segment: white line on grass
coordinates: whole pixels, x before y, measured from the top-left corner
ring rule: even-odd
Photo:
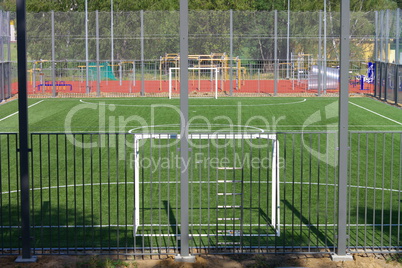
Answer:
[[[19,113],[18,111],[16,112],[11,114],[5,117],[0,119],[0,121],[2,121],[10,117]],[[39,101],[27,107],[30,108],[44,101],[45,100],[40,100],[42,101]]]
[[[120,182],[91,183],[71,185],[47,186],[39,188],[31,188],[30,191],[37,191],[53,189],[57,189],[79,187],[107,186],[112,185],[134,185],[134,181],[129,181],[125,182],[124,181]],[[307,185],[324,186],[328,186],[337,187],[337,184],[327,183],[328,184],[323,183],[311,182],[294,182],[288,181],[290,182],[280,182],[280,184],[288,184]],[[356,188],[374,190],[379,190],[393,192],[400,192],[400,189],[395,189],[375,187],[369,186],[349,185],[350,188]],[[161,181],[159,182],[141,182],[144,184],[154,184],[158,183],[163,184],[178,184],[181,182],[175,181]],[[268,181],[245,181],[242,183],[249,184],[269,184],[273,182]],[[222,183],[217,181],[197,181],[190,183],[197,184],[207,184]],[[20,190],[13,190],[5,192],[1,192],[1,195],[12,194],[20,192]]]
[[[372,113],[388,120],[400,125],[402,125],[402,123],[400,122],[385,116],[373,111],[369,109],[354,103],[350,102],[349,103],[358,107]]]
[[[104,105],[102,106],[110,105],[126,107],[151,107],[152,104],[146,105],[126,104],[105,103],[99,102],[94,102],[84,101],[83,99],[79,99],[81,103],[87,104]],[[306,102],[308,100],[305,98],[302,100],[289,102],[281,103],[273,103],[253,104],[241,104],[241,106],[245,107],[249,106],[256,107],[263,106],[282,105],[297,104]],[[197,105],[190,104],[189,107],[235,107],[239,106],[238,102],[237,104],[211,104],[205,105],[201,104]],[[172,105],[175,106],[180,106],[178,105]]]

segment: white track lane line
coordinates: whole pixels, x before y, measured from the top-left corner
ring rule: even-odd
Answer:
[[[18,114],[18,110],[17,112],[11,114],[5,117],[0,119],[0,121],[2,121],[14,115]],[[45,100],[40,100],[42,101],[39,101],[27,107],[30,108],[44,101]]]
[[[372,113],[388,120],[400,125],[402,125],[402,123],[400,122],[385,116],[373,111],[369,109],[359,105],[351,102],[349,100],[349,103],[358,107]]]

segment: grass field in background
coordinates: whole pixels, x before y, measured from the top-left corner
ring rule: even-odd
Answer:
[[[179,99],[144,98],[92,99],[29,99],[29,115],[32,149],[31,175],[34,246],[38,248],[70,247],[91,248],[136,247],[149,248],[178,246],[176,234],[180,229],[180,168],[157,160],[175,161],[180,144],[171,140],[152,139],[144,142],[138,152],[140,159],[151,159],[156,161],[140,168],[140,224],[137,235],[133,237],[133,218],[134,202],[133,133],[180,133]],[[281,163],[277,164],[280,183],[280,235],[276,237],[272,221],[272,165],[267,164],[272,156],[273,140],[263,139],[231,141],[230,137],[217,141],[202,139],[192,142],[189,167],[190,185],[190,231],[194,236],[190,246],[203,247],[213,246],[271,247],[276,246],[333,247],[336,233],[337,171],[336,131],[338,126],[337,98],[279,98],[247,98],[189,99],[190,133],[277,133]],[[349,244],[357,246],[399,244],[402,136],[402,109],[368,98],[351,98],[349,107],[350,155],[348,222]],[[3,134],[0,140],[1,157],[0,218],[2,247],[17,247],[18,225],[18,191],[16,160],[16,136]],[[16,132],[18,128],[17,101],[0,105],[0,132]],[[234,167],[225,169],[210,166],[212,157],[229,160],[219,163],[218,167]],[[236,206],[229,209],[218,209],[221,204]],[[218,220],[218,218],[242,218],[242,220]],[[82,149],[81,143],[94,145]],[[239,192],[241,196],[223,195]],[[240,170],[238,159],[243,159]],[[77,134],[65,136],[65,132]]]
[[[133,132],[153,131],[159,133],[179,132],[180,128],[179,99],[146,98],[92,99],[29,99],[29,105],[33,105],[29,110],[30,132],[120,132],[124,133],[134,128]],[[338,113],[337,98],[235,98],[207,99],[190,99],[189,114],[191,122],[190,132],[209,131],[207,121],[211,126],[213,131],[229,132],[228,125],[233,124],[233,131],[242,131],[259,132],[261,128],[266,132],[289,131],[324,131],[337,129]],[[349,130],[402,130],[401,109],[367,98],[351,98],[349,108]],[[0,132],[16,132],[18,128],[18,115],[9,116],[17,111],[18,101],[13,101],[0,106]],[[71,122],[67,128],[65,124]]]

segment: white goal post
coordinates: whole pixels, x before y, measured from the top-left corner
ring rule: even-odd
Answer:
[[[189,67],[188,70],[200,70],[200,71],[204,70],[208,70],[211,72],[211,76],[215,75],[214,80],[215,80],[214,91],[214,98],[217,99],[218,87],[218,79],[219,69],[215,67]],[[173,88],[172,83],[172,75],[175,70],[177,70],[177,74],[180,69],[179,67],[173,67],[169,68],[169,99],[173,98],[172,97],[172,92]]]
[[[275,231],[274,236],[280,236],[280,204],[279,195],[280,191],[279,166],[279,142],[277,139],[276,134],[268,134],[264,133],[252,134],[241,133],[237,134],[229,134],[213,133],[211,134],[189,134],[187,138],[195,140],[212,140],[223,139],[221,140],[233,139],[237,140],[242,139],[248,140],[253,139],[266,139],[272,141],[272,154],[271,165],[272,169],[271,174],[271,181],[272,185],[271,190],[271,218],[272,226]],[[134,208],[133,235],[136,236],[138,228],[140,225],[140,158],[139,160],[140,152],[140,141],[144,139],[180,139],[180,134],[134,134]]]

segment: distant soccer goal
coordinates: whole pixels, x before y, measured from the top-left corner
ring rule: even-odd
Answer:
[[[204,89],[203,92],[207,88],[211,92],[212,92],[215,99],[217,99],[218,93],[218,83],[219,69],[215,67],[191,67],[187,69],[192,72],[188,74],[192,83],[197,83],[198,90]],[[180,75],[180,67],[170,67],[169,70],[169,99],[173,98],[172,97],[173,90],[179,90],[180,86],[179,87]]]

